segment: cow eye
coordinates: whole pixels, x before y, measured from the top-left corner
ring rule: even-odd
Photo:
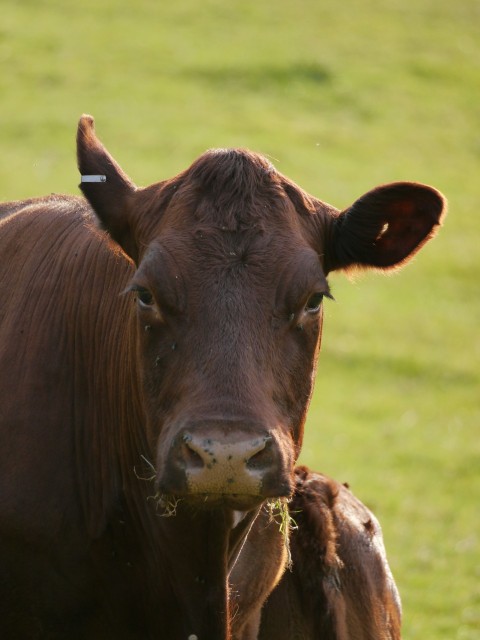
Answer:
[[[319,311],[324,295],[325,294],[319,293],[313,293],[308,300],[305,306],[305,312],[313,314]]]
[[[153,296],[149,290],[147,289],[141,288],[137,288],[139,289],[136,289],[137,298],[141,305],[145,307],[150,306],[152,306],[154,302]]]

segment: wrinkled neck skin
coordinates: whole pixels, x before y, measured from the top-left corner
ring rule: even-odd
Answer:
[[[165,559],[168,564],[169,583],[174,593],[180,615],[176,616],[179,626],[178,631],[171,629],[172,637],[185,638],[195,634],[199,638],[224,640],[231,637],[228,590],[228,575],[231,567],[230,548],[230,538],[233,521],[232,514],[227,511],[195,514],[184,508],[177,507],[177,514],[162,523],[163,549],[168,549],[173,560]]]
[[[228,510],[218,510],[196,514],[187,508],[182,509],[179,505],[177,516],[171,518],[163,524],[163,532],[166,539],[165,549],[176,549],[174,566],[169,567],[169,579],[174,586],[175,593],[180,608],[184,637],[195,635],[200,639],[224,640],[232,638],[231,622],[232,614],[229,593],[231,587],[235,593],[245,585],[229,585],[229,576],[236,561],[240,561],[239,554],[242,545],[254,520],[258,514],[258,510],[248,513],[242,522],[234,528],[234,513]]]

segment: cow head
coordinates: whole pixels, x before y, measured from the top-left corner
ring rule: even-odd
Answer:
[[[269,497],[290,496],[294,464],[300,451],[307,408],[312,390],[322,325],[322,300],[330,295],[327,275],[331,270],[356,267],[390,269],[406,263],[434,233],[446,208],[444,199],[434,188],[414,183],[397,183],[378,187],[341,212],[312,197],[276,171],[265,158],[245,150],[206,151],[188,170],[171,180],[137,189],[97,139],[91,116],[83,116],[78,129],[78,161],[81,174],[106,176],[104,182],[82,182],[81,187],[104,228],[136,266],[130,289],[137,309],[138,363],[142,384],[148,437],[156,461],[160,491],[245,509]]]

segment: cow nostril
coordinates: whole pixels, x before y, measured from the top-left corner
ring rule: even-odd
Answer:
[[[262,440],[251,454],[246,460],[246,465],[249,470],[264,470],[271,466],[274,463],[273,448],[271,444],[272,439],[269,435],[262,439]]]
[[[205,452],[203,451],[191,441],[191,437],[184,437],[182,446],[183,452],[183,458],[187,468],[194,469],[198,469],[202,468],[208,464],[205,458]]]
[[[201,468],[205,467],[203,458],[195,451],[189,447],[187,444],[184,448],[184,460],[188,468]]]
[[[184,458],[187,468],[194,469],[199,469],[205,467],[210,470],[217,462],[214,451],[215,447],[211,439],[207,438],[197,442],[188,433],[182,437],[183,443],[182,447]]]

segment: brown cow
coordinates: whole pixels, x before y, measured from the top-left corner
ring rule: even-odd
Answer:
[[[386,559],[380,527],[372,513],[343,486],[324,476],[300,467],[295,470],[296,488],[290,506],[295,524],[290,536],[290,545],[293,562],[290,571],[286,571],[264,606],[262,613],[260,640],[400,640],[401,608],[399,595]]]
[[[244,150],[208,151],[177,178],[137,189],[97,139],[91,117],[83,116],[78,129],[78,161],[85,198],[57,196],[4,205],[0,211],[0,419],[0,637],[10,639],[214,640],[294,637],[293,623],[301,638],[396,638],[399,634],[398,604],[374,518],[343,488],[322,477],[294,467],[300,451],[321,333],[322,297],[330,296],[327,273],[352,267],[388,269],[404,263],[435,233],[446,203],[435,189],[411,182],[379,186],[342,212],[310,196],[275,170],[265,158]],[[284,532],[268,504],[292,496],[298,530],[292,534],[293,571],[284,573],[287,557]],[[259,631],[262,606],[270,595]]]

